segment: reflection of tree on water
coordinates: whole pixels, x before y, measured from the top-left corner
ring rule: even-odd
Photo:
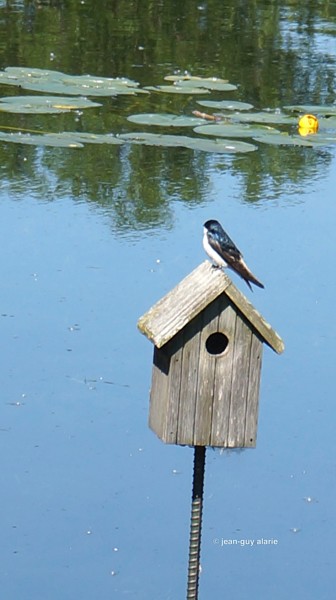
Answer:
[[[319,37],[322,24],[335,16],[333,3],[296,3],[294,12],[292,2],[244,2],[211,0],[200,10],[189,0],[182,2],[100,2],[98,12],[94,3],[69,2],[22,3],[0,8],[1,66],[21,64],[23,55],[28,67],[52,68],[74,74],[88,73],[106,76],[126,76],[141,82],[142,86],[163,83],[163,77],[178,68],[191,70],[192,74],[223,77],[239,85],[238,92],[212,93],[209,99],[233,99],[252,103],[258,110],[296,103],[330,103],[335,85],[334,56],[327,55]],[[169,227],[172,221],[171,199],[186,202],[206,202],[209,196],[209,178],[212,172],[230,172],[240,181],[242,201],[260,202],[290,194],[293,184],[303,190],[312,180],[324,175],[332,157],[327,149],[283,148],[260,145],[258,151],[245,155],[229,156],[208,154],[180,148],[163,148],[125,145],[121,147],[86,146],[82,149],[54,150],[0,144],[0,156],[3,180],[12,191],[21,193],[27,184],[43,201],[67,194],[96,204],[111,214],[116,223],[138,229],[160,225]],[[190,115],[197,106],[193,96],[181,97],[153,93],[145,97],[104,99],[102,109],[77,115],[58,115],[54,117],[1,115],[2,126],[13,126],[44,131],[82,131],[98,133],[132,131],[125,117],[135,112],[164,112]],[[0,94],[8,96],[8,89],[3,86]],[[51,52],[56,58],[50,63]]]
[[[324,179],[327,166],[332,162],[332,154],[324,148],[304,148],[268,146],[260,145],[259,151],[249,155],[248,161],[232,162],[232,172],[240,179],[242,187],[242,198],[248,202],[258,202],[262,203],[276,199],[281,196],[286,195],[286,203],[291,204],[290,193],[301,191],[303,195],[305,188],[315,181],[320,178]]]
[[[75,199],[90,202],[110,214],[117,229],[129,228],[138,229],[160,226],[171,228],[173,216],[172,200],[190,204],[207,202],[211,191],[211,172],[230,172],[239,182],[241,201],[265,203],[286,195],[286,203],[291,204],[291,192],[304,191],[312,182],[325,177],[326,169],[332,159],[331,153],[321,148],[289,148],[261,145],[258,151],[245,155],[226,156],[195,152],[181,148],[165,148],[126,145],[118,147],[94,146],[86,146],[81,149],[45,149],[7,144],[4,156],[4,147],[0,145],[0,154],[9,192],[21,195],[27,187],[39,199],[49,202],[69,194]]]

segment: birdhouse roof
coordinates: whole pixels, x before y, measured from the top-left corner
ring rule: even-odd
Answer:
[[[213,269],[210,262],[206,260],[184,279],[172,290],[154,305],[138,321],[138,329],[159,348],[165,344],[179,332],[195,317],[224,292],[234,306],[248,321],[271,348],[278,353],[284,352],[284,343],[280,337],[265,320],[262,316],[247,299],[236,287],[225,273],[219,269]]]

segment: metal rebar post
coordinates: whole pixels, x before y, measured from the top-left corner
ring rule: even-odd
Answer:
[[[192,495],[191,518],[190,532],[189,549],[188,576],[187,593],[187,600],[197,600],[198,596],[198,592],[200,565],[201,532],[202,522],[203,492],[204,479],[206,446],[194,446],[194,453],[193,488]]]

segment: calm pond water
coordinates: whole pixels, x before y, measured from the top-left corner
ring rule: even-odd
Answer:
[[[334,596],[335,409],[332,376],[335,362],[334,277],[336,164],[334,147],[282,147],[259,144],[256,152],[235,155],[200,152],[184,148],[90,145],[80,149],[48,148],[1,142],[1,282],[2,392],[0,427],[2,496],[1,525],[2,544],[1,587],[5,600],[64,600],[176,598],[185,596],[193,450],[163,445],[147,427],[152,345],[136,331],[137,318],[204,259],[201,242],[203,221],[218,217],[243,252],[249,265],[265,284],[265,290],[250,291],[233,274],[233,280],[284,338],[286,349],[281,357],[264,348],[258,441],[256,450],[207,453],[200,598],[222,597],[327,600]],[[279,109],[288,104],[332,104],[335,98],[336,12],[335,2],[238,2],[230,1],[186,2],[62,1],[0,2],[0,67],[22,66],[112,77],[130,77],[143,86],[164,84],[164,77],[178,69],[194,75],[224,77],[239,87],[236,91],[211,93],[211,99],[229,99],[252,103],[256,109]],[[101,108],[47,116],[1,113],[1,131],[15,127],[31,131],[79,131],[99,133],[135,131],[126,118],[132,113],[157,112],[191,115],[201,97],[151,94],[98,99]],[[225,546],[224,540],[262,539],[277,539],[277,546]],[[1,84],[1,97],[30,92]]]

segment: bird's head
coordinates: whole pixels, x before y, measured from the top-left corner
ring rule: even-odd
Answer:
[[[209,220],[204,223],[204,232],[207,232],[211,234],[217,234],[221,232],[222,228],[220,224],[217,220]]]

